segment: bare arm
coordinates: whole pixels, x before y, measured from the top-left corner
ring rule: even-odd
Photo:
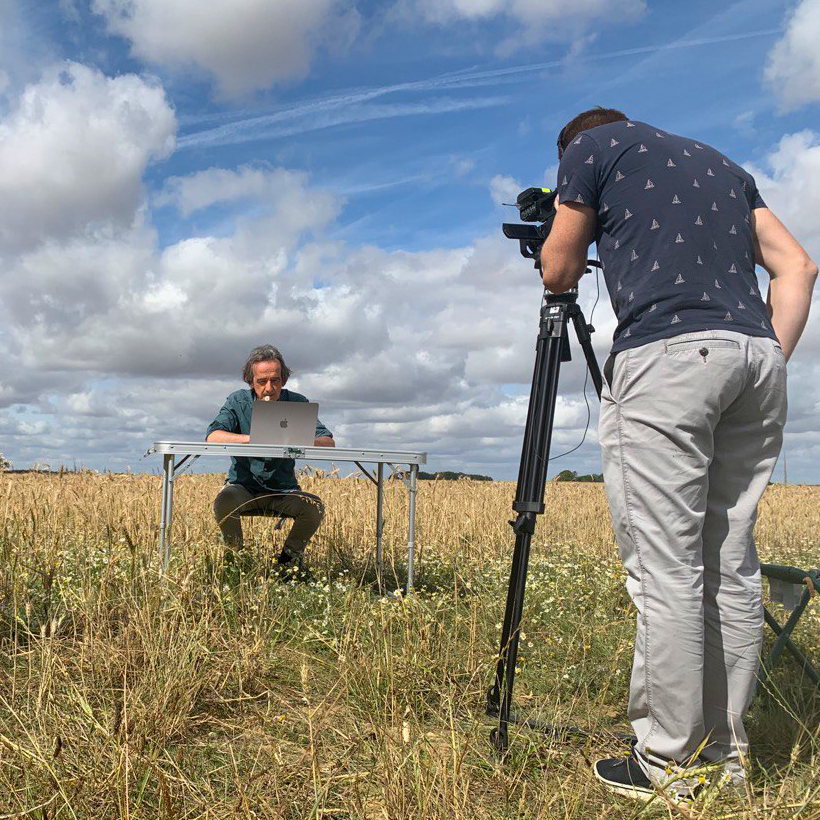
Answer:
[[[560,294],[577,284],[583,275],[586,267],[588,249],[594,238],[596,226],[596,213],[592,208],[573,202],[559,204],[551,231],[541,250],[541,268],[544,285],[553,293]]]
[[[767,271],[771,278],[767,301],[773,326],[786,358],[791,356],[807,322],[813,289],[818,269],[802,247],[771,211],[765,208],[759,208],[752,211],[752,221],[755,243],[755,261]]]
[[[206,441],[208,443],[224,443],[228,444],[243,443],[249,443],[250,438],[248,434],[241,434],[233,433],[220,429],[216,429],[207,436]]]
[[[314,446],[327,447],[335,447],[335,442],[333,438],[328,436],[315,437]]]

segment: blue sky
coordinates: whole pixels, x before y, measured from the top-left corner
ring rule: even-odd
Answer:
[[[485,472],[497,478],[515,478],[541,291],[536,275],[498,228],[516,214],[505,206],[520,188],[554,183],[556,133],[576,112],[596,104],[621,108],[633,117],[710,143],[753,170],[770,205],[816,257],[820,248],[816,221],[806,217],[820,190],[820,64],[812,46],[820,34],[819,1],[725,3],[580,0],[570,6],[550,0],[398,0],[394,3],[304,0],[297,15],[285,0],[52,0],[35,4],[0,0],[0,221],[0,354],[0,451],[16,465],[76,463],[97,469],[152,469],[139,456],[155,438],[198,438],[228,392],[241,386],[236,375],[249,348],[266,340],[280,345],[297,373],[292,386],[322,403],[322,417],[342,444],[424,449],[433,468]],[[787,437],[790,479],[816,483],[815,362],[820,336],[812,327],[790,367],[792,416]],[[554,453],[579,443],[586,421],[581,367],[575,361],[563,378]],[[595,430],[580,451],[556,463],[555,469],[598,470]],[[596,350],[604,356],[614,327],[605,297],[596,310]],[[591,307],[595,288],[585,280],[581,300]]]

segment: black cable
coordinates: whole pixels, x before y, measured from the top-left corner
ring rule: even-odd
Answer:
[[[576,451],[582,447],[589,429],[591,418],[591,409],[587,394],[587,389],[589,374],[589,368],[585,366],[585,376],[583,388],[583,395],[587,410],[587,418],[584,432],[581,440],[578,445],[567,451],[558,455],[549,458],[548,463],[568,455]],[[600,295],[600,282],[598,274],[599,270],[597,266],[595,267],[596,283],[596,297],[590,313],[589,323],[592,324],[595,309],[598,303]],[[596,251],[596,260],[598,255]]]

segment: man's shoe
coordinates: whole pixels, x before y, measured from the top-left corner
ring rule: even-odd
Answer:
[[[309,583],[313,580],[313,576],[302,564],[300,560],[295,559],[287,561],[277,561],[274,567],[274,576],[284,583],[294,582],[295,583]]]
[[[646,802],[655,795],[667,802],[688,807],[698,797],[704,787],[705,781],[702,776],[697,778],[697,782],[693,782],[695,778],[683,777],[670,777],[665,785],[656,788],[639,763],[634,752],[629,757],[601,759],[594,764],[593,769],[596,777],[606,788],[619,795]]]
[[[593,769],[596,778],[609,790],[619,795],[646,802],[656,794],[654,786],[632,754],[628,757],[600,759],[594,764]]]

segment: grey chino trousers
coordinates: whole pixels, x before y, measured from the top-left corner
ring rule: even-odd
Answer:
[[[243,549],[243,539],[240,515],[268,514],[281,515],[295,519],[283,548],[286,553],[296,559],[301,558],[310,539],[320,526],[324,513],[324,507],[319,497],[302,491],[252,493],[241,484],[224,484],[214,502],[214,514],[226,545],[234,549]]]
[[[623,351],[606,363],[599,429],[605,484],[621,559],[627,571],[627,590],[637,609],[637,628],[628,713],[637,738],[637,751],[651,778],[660,783],[670,763],[685,767],[704,743],[703,758],[720,763],[735,782],[744,776],[743,760],[749,747],[743,719],[754,693],[762,643],[763,618],[760,567],[753,539],[758,503],[769,481],[781,447],[787,407],[785,358],[775,341],[732,332],[710,331],[686,334]]]

